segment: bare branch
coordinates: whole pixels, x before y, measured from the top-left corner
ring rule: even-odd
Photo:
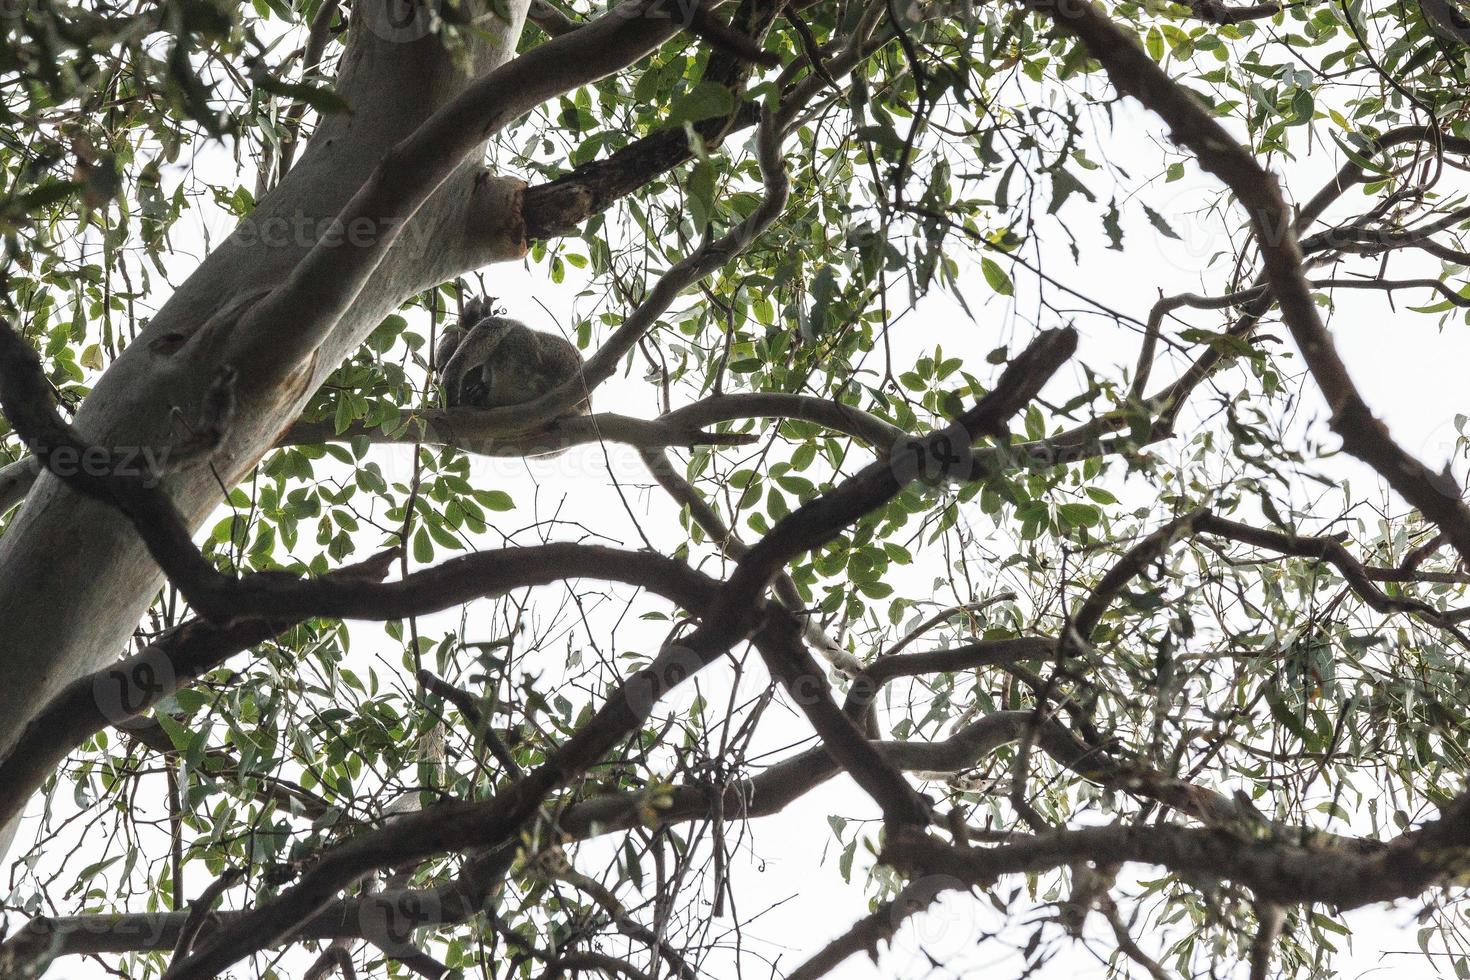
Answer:
[[[890,942],[905,919],[926,909],[939,896],[937,891],[912,894],[913,888],[908,888],[892,901],[881,903],[877,909],[860,919],[844,933],[830,941],[797,968],[786,975],[787,980],[815,980],[826,975],[858,952],[865,952],[875,960],[882,944]]]
[[[943,624],[955,616],[963,614],[967,615],[984,610],[990,606],[1005,601],[1015,601],[1017,597],[1014,592],[1001,592],[986,599],[945,608],[935,613],[904,634],[900,639],[879,654],[877,659],[884,659],[894,657],[935,627]]]
[[[1111,896],[1105,895],[1098,904],[1113,931],[1119,950],[1145,970],[1152,980],[1175,980],[1172,976],[1137,944]]]
[[[662,418],[665,422],[682,426],[703,427],[719,422],[740,418],[791,418],[812,423],[859,438],[881,454],[886,454],[900,441],[908,438],[907,432],[861,409],[829,399],[779,392],[741,392],[708,397],[675,410]]]
[[[1230,25],[1273,17],[1282,11],[1283,3],[1273,2],[1245,5],[1231,5],[1218,0],[1182,0],[1183,5],[1189,9],[1194,16],[1209,23],[1224,25]]]
[[[828,752],[882,808],[886,825],[911,824],[926,825],[930,820],[929,805],[909,785],[895,766],[891,766],[835,702],[825,677],[800,641],[799,632],[774,622],[752,638],[772,675],[780,681],[809,720]]]
[[[717,811],[743,821],[775,814],[842,771],[826,747],[819,745],[717,790],[724,798],[717,801],[712,787],[702,784],[679,785],[660,792],[656,805],[644,792],[610,793],[574,803],[555,816],[557,831],[570,840],[583,840],[641,825],[652,806],[663,826],[708,819]],[[1086,746],[1054,719],[1037,728],[1037,746],[1058,762],[1097,784],[1160,801],[1213,826],[1240,826],[1242,812],[1230,797],[1147,770],[1125,767],[1101,751]],[[7,951],[53,945],[57,955],[171,948],[186,917],[185,912],[35,918],[6,944]],[[981,763],[994,751],[1025,736],[1032,725],[1033,711],[1002,711],[979,719],[940,742],[888,741],[871,743],[889,765],[911,772],[962,772]],[[477,915],[481,908],[480,885],[456,884],[421,892],[384,893],[376,899],[407,907],[439,909],[436,924],[450,924]],[[362,899],[334,902],[303,923],[294,938],[361,938]],[[1279,825],[1273,832],[1282,840],[1315,839],[1347,854],[1374,854],[1384,849],[1377,842],[1310,833],[1300,828]],[[219,926],[232,928],[249,912],[220,912]],[[423,811],[426,826],[441,809],[454,813],[459,804],[444,804]],[[486,878],[498,881],[505,869],[485,871]],[[472,858],[471,867],[486,859]]]
[[[1125,585],[1163,555],[1178,538],[1190,534],[1207,512],[1203,509],[1197,509],[1168,522],[1129,549],[1107,572],[1073,616],[1068,631],[1067,642],[1084,646],[1090,642],[1093,633],[1105,612]]]
[[[395,432],[387,433],[378,428],[354,424],[339,433],[331,419],[314,422],[297,422],[283,434],[277,445],[317,445],[363,438],[378,444],[434,444],[451,446],[486,456],[516,458],[556,453],[575,446],[615,442],[649,450],[668,447],[725,446],[750,444],[754,436],[709,432],[667,416],[652,421],[609,413],[568,416],[554,420],[544,428],[527,432],[527,423],[515,421],[496,411],[462,407],[445,410],[426,410],[405,417]]]
[[[66,685],[30,722],[0,766],[0,825],[20,811],[30,793],[74,747],[99,730],[132,718],[236,654],[279,633],[293,620],[318,615],[339,615],[349,618],[394,619],[454,607],[479,596],[571,578],[609,576],[609,581],[625,581],[665,595],[686,608],[702,608],[713,592],[713,581],[664,556],[571,544],[555,544],[460,556],[391,584],[375,585],[341,574],[310,581],[268,576],[261,590],[252,591],[252,575],[238,580],[244,604],[279,602],[295,609],[283,619],[248,618],[222,626],[195,619],[165,633],[144,651]]]
[[[1268,980],[1272,960],[1285,918],[1284,909],[1272,903],[1264,902],[1257,905],[1258,928],[1251,945],[1250,954],[1250,980]]]
[[[490,726],[490,720],[483,717],[477,700],[470,694],[458,688],[426,669],[420,669],[416,676],[422,686],[431,693],[443,698],[456,706],[476,738],[482,741],[511,777],[520,778],[524,773],[510,749],[500,737]]]
[[[1454,860],[1441,842],[1447,838],[1462,839],[1467,831],[1462,800],[1455,801],[1446,817],[1404,834],[1387,845],[1363,854],[1287,840],[1257,840],[1237,832],[1153,824],[1115,825],[1054,832],[995,847],[952,847],[904,827],[891,836],[882,859],[901,870],[922,875],[945,874],[966,884],[986,889],[1006,875],[1047,871],[1080,861],[1147,864],[1234,881],[1249,887],[1260,899],[1286,905],[1319,902],[1345,909],[1416,894],[1448,874]]]
[[[330,30],[340,5],[340,0],[324,0],[311,21],[306,45],[303,51],[301,78],[309,84],[320,66],[325,49],[330,37]],[[278,175],[283,176],[291,169],[299,140],[300,130],[307,106],[305,100],[298,100],[289,109],[283,124],[284,132],[280,141]]]
[[[180,959],[188,953],[222,894],[243,876],[243,868],[229,868],[208,885],[195,901],[191,904],[175,945],[173,959]]]

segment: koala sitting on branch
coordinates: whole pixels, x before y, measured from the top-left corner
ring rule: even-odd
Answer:
[[[529,403],[543,396],[580,374],[584,362],[577,346],[560,336],[534,330],[517,320],[492,315],[490,302],[480,297],[467,303],[457,324],[447,329],[436,351],[434,365],[449,408],[468,407],[490,409]],[[568,414],[587,414],[590,410],[590,399],[585,399]]]

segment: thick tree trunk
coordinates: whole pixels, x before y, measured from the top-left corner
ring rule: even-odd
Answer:
[[[494,5],[511,17],[487,16],[469,50],[451,54],[434,35],[399,42],[369,28],[368,4],[385,0],[361,0],[340,66],[337,87],[353,111],[324,119],[297,165],[173,295],[141,335],[107,370],[81,408],[75,424],[93,443],[117,447],[175,447],[199,413],[200,398],[236,344],[216,343],[185,358],[170,356],[211,318],[282,282],[389,149],[407,136],[469,81],[513,57],[529,0]],[[104,505],[78,497],[49,475],[41,476],[0,542],[0,621],[7,682],[0,686],[0,753],[7,751],[33,711],[63,684],[118,657],[160,583],[159,571],[125,520]],[[388,257],[316,354],[286,379],[253,375],[249,364],[235,364],[239,405],[222,450],[211,462],[171,473],[167,484],[180,508],[196,529],[219,503],[222,490],[250,471],[330,371],[407,297],[471,268],[521,254],[524,244],[519,215],[519,182],[485,177],[475,155],[446,182],[406,227]]]

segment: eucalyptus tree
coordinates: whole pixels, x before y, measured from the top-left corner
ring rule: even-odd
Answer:
[[[1013,944],[1018,973],[1097,954],[1115,974],[1194,975],[1235,960],[1254,977],[1329,972],[1348,909],[1412,899],[1425,946],[1465,976],[1458,893],[1470,831],[1465,725],[1470,513],[1454,468],[1392,438],[1339,352],[1331,317],[1371,302],[1400,347],[1425,323],[1451,335],[1466,323],[1469,19],[1455,0],[1397,4],[906,0],[625,0],[605,10],[554,0],[51,1],[0,5],[0,226],[5,236],[0,391],[6,418],[0,545],[0,801],[12,833],[4,976],[63,972],[80,955],[135,977],[426,975],[822,975],[889,946],[936,904],[992,908],[1002,925],[966,932],[967,944]],[[587,352],[582,374],[535,401],[503,409],[444,408],[430,369],[444,326],[515,262],[578,310],[561,328]],[[812,948],[767,964],[739,942],[753,912],[736,891],[744,835],[846,774],[868,810],[799,831],[838,855],[830,876],[852,906],[805,930]],[[570,502],[546,520],[471,463],[532,457],[540,487]],[[1191,289],[1164,261],[1194,230],[1207,236]],[[631,493],[611,454],[642,463]],[[586,503],[610,489],[624,514]],[[928,960],[959,970],[954,944]]]

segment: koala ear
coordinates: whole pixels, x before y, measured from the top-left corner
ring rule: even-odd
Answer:
[[[474,297],[465,304],[459,320],[459,325],[462,330],[469,330],[490,313],[489,304],[484,297]]]

